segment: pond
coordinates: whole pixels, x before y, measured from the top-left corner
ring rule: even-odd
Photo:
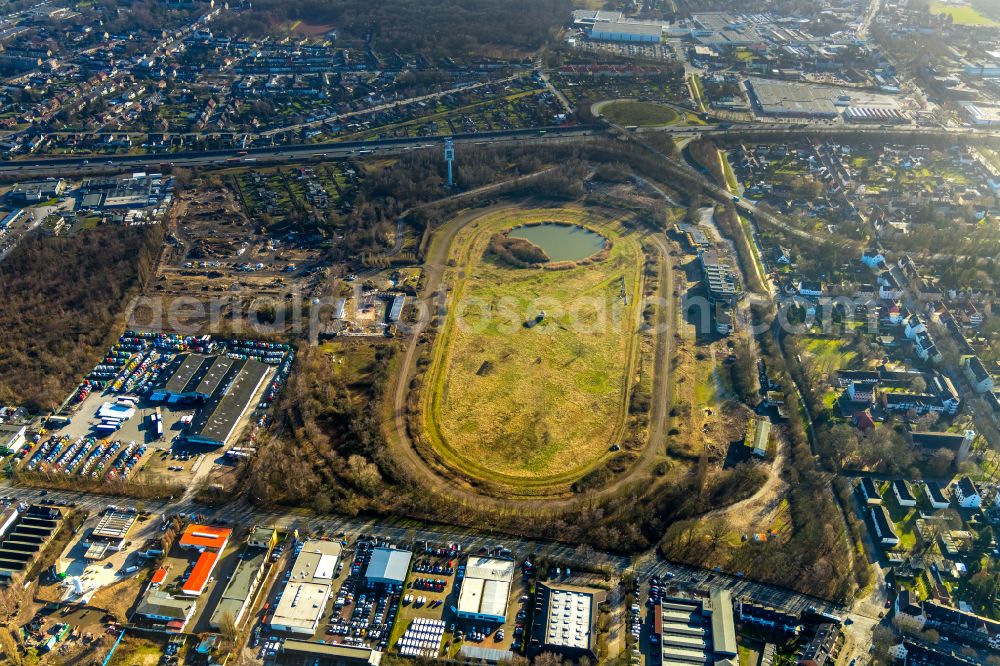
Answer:
[[[605,238],[598,233],[573,225],[550,223],[517,227],[508,232],[508,237],[525,239],[541,248],[552,262],[575,261],[586,259],[601,251],[605,246]]]

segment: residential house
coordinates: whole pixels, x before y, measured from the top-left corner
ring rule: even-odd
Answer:
[[[881,505],[883,502],[883,498],[876,483],[869,477],[862,477],[858,487],[861,493],[864,497],[867,505]]]
[[[916,334],[914,341],[914,350],[919,358],[926,361],[936,362],[941,359],[941,354],[928,331],[924,331]]]
[[[945,449],[952,451],[955,455],[954,459],[956,464],[965,460],[971,451],[971,446],[977,434],[974,430],[969,429],[960,434],[956,433],[928,431],[912,431],[908,433],[911,444],[922,452],[927,457],[933,456],[938,450]]]
[[[859,382],[852,382],[848,388],[848,395],[853,402],[873,404],[875,396],[875,389],[872,384]]]
[[[916,506],[916,500],[910,492],[905,480],[897,479],[892,482],[892,489],[898,503],[901,507],[911,507]]]
[[[745,600],[739,599],[736,603],[736,613],[741,623],[753,625],[777,633],[793,635],[798,635],[801,630],[801,626],[798,615]]]
[[[912,410],[919,415],[930,413],[943,413],[944,406],[938,397],[930,394],[922,394],[907,392],[899,392],[881,391],[880,396],[885,409],[896,412],[906,412]]]
[[[901,588],[897,594],[894,604],[894,611],[897,616],[905,617],[913,622],[918,631],[923,629],[927,619],[921,604],[915,594],[905,588]]]
[[[869,511],[872,521],[879,543],[889,546],[893,546],[899,544],[899,539],[894,530],[893,525],[889,518],[884,506],[878,505],[876,506],[869,506]]]
[[[897,300],[901,298],[903,294],[903,289],[894,275],[889,271],[883,271],[878,278],[879,291],[878,295],[881,300]]]
[[[810,280],[801,280],[797,286],[797,291],[800,296],[820,298],[824,293],[824,286],[822,282]]]
[[[876,248],[870,248],[863,251],[861,262],[866,266],[873,269],[883,268],[885,264],[885,258],[881,251]]]
[[[940,399],[944,408],[944,412],[953,415],[957,413],[961,403],[960,395],[950,378],[935,371],[927,383],[928,390]]]
[[[963,476],[960,480],[953,485],[953,494],[959,506],[963,508],[979,508],[981,505],[981,496],[974,484],[968,476]]]
[[[950,502],[939,485],[933,481],[927,481],[924,485],[925,493],[931,505],[935,509],[945,509],[950,506]]]
[[[979,357],[974,355],[971,355],[962,357],[962,364],[963,370],[974,391],[981,394],[992,391],[994,387],[992,377]]]
[[[876,428],[875,422],[869,410],[865,409],[866,410],[855,411],[852,416],[852,424],[860,430],[864,431]]]
[[[839,626],[832,623],[825,623],[819,625],[813,638],[807,642],[801,647],[797,656],[797,665],[802,666],[822,666],[835,664],[837,660],[841,635]]]
[[[962,610],[939,603],[933,600],[928,600],[922,605],[927,616],[926,627],[936,629],[939,633],[950,637],[952,641],[983,646],[995,650],[1000,648],[1000,621],[978,615],[972,612]]]

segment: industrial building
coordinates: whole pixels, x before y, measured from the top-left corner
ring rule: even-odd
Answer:
[[[138,519],[138,513],[133,507],[117,507],[112,505],[107,507],[98,524],[91,532],[88,548],[84,556],[88,560],[100,560],[110,551],[120,551],[129,532]]]
[[[150,628],[173,633],[181,633],[197,609],[197,604],[194,599],[181,597],[174,597],[164,591],[152,589],[153,582],[150,588],[137,606],[132,617],[133,622],[142,624]]]
[[[397,323],[400,319],[405,302],[405,294],[396,294],[393,299],[388,315],[389,323]]]
[[[470,620],[505,623],[510,591],[514,573],[514,561],[508,560],[496,559],[476,556],[468,558],[465,576],[462,582],[457,608],[457,617]]]
[[[26,442],[26,434],[27,430],[26,426],[20,425],[0,424],[0,451],[5,449],[8,454],[16,454],[23,447]]]
[[[20,183],[16,183],[7,195],[10,199],[28,203],[36,203],[60,196],[66,191],[66,180],[52,178],[45,180]]]
[[[181,536],[178,542],[178,546],[183,549],[195,550],[200,553],[194,565],[181,587],[181,594],[192,597],[197,597],[203,592],[222,553],[232,534],[232,529],[195,524],[190,524]]]
[[[241,625],[263,579],[267,568],[271,552],[277,541],[276,529],[270,528],[256,528],[251,533],[247,543],[239,557],[239,561],[228,582],[218,603],[211,616],[209,625],[217,629],[221,628],[229,617],[236,626]]]
[[[290,570],[291,574],[284,588],[279,602],[270,621],[271,630],[311,636],[315,632],[321,620],[332,590],[332,583],[342,550],[341,545],[336,542],[320,540],[309,540],[304,543]]]
[[[150,394],[151,401],[172,404],[203,404],[191,424],[186,435],[187,441],[214,446],[224,446],[235,432],[244,414],[255,404],[258,393],[265,384],[271,370],[267,364],[253,359],[238,359],[225,356],[207,356],[199,354],[181,354],[164,370],[163,378]]]
[[[166,191],[161,174],[147,174],[139,172],[125,178],[102,178],[89,180],[82,186],[81,191],[83,195],[80,208],[94,210],[113,208],[143,208],[158,205]]]
[[[226,377],[226,382],[219,387],[194,419],[186,435],[186,439],[191,442],[217,446],[224,446],[233,435],[242,417],[253,405],[260,390],[265,384],[270,373],[269,366],[253,359],[236,361]]]
[[[279,652],[274,661],[283,666],[378,666],[382,656],[382,652],[363,646],[350,646],[341,644],[319,643],[307,641],[289,639],[282,642]]]
[[[659,23],[642,23],[627,21],[611,21],[609,22],[597,22],[592,25],[589,35],[591,40],[636,43],[658,43],[662,40],[663,25]]]
[[[1000,125],[1000,106],[971,103],[964,103],[962,107],[968,120],[976,125],[990,127]]]
[[[365,573],[366,580],[370,583],[392,586],[402,586],[406,579],[412,557],[412,552],[391,548],[375,548],[372,552],[371,558]]]
[[[767,116],[779,116],[825,118],[834,118],[839,115],[834,100],[836,92],[819,86],[755,78],[749,78],[745,84],[749,97],[754,108],[759,114]]]
[[[738,648],[736,639],[733,601],[730,590],[714,588],[707,599],[698,599],[682,597],[669,597],[662,600],[658,609],[654,607],[654,633],[658,635],[661,646],[661,666],[688,666],[693,663],[727,665],[737,663]]]
[[[535,607],[544,619],[534,622],[527,652],[531,658],[543,652],[551,652],[568,659],[577,660],[584,657],[596,662],[596,623],[600,605],[605,599],[605,592],[601,590],[572,586],[557,585],[539,582],[536,587],[535,597]]]
[[[16,575],[25,574],[37,556],[52,538],[59,528],[62,517],[61,510],[46,506],[32,505],[19,514],[0,541],[0,580],[8,580]],[[7,522],[11,521],[8,515]]]

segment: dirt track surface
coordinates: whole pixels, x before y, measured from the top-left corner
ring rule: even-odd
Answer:
[[[651,470],[665,450],[666,413],[669,407],[671,337],[669,330],[672,313],[676,307],[672,293],[672,283],[667,243],[663,235],[649,234],[644,237],[663,257],[664,269],[660,271],[659,291],[665,301],[658,311],[657,327],[666,333],[657,336],[654,370],[654,380],[649,439],[639,459],[628,473],[622,475],[613,482],[590,493],[553,497],[501,498],[485,495],[466,485],[457,485],[453,480],[442,478],[417,451],[407,432],[406,407],[410,381],[414,371],[422,334],[426,331],[429,317],[422,317],[410,335],[395,383],[391,387],[391,413],[387,414],[386,426],[389,445],[397,459],[405,462],[405,466],[415,480],[433,492],[446,495],[459,502],[473,502],[479,507],[500,510],[531,507],[533,513],[563,511],[576,505],[613,494],[628,484],[651,480]],[[504,203],[461,213],[435,232],[424,263],[425,286],[424,299],[435,302],[439,295],[443,298],[442,276],[446,267],[448,252],[457,231],[483,214],[509,207],[512,203]]]

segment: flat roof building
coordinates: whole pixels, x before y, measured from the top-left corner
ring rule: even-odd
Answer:
[[[457,617],[467,619],[502,623],[506,622],[506,613],[514,571],[514,561],[480,557],[469,557],[466,566],[466,573],[462,582],[457,609]]]
[[[290,581],[284,588],[281,598],[270,621],[271,630],[310,636],[315,633],[323,616],[324,610],[331,592],[331,585],[324,584]]]
[[[165,592],[153,590],[146,594],[136,608],[133,614],[133,621],[141,620],[155,628],[165,630],[171,633],[179,633],[183,631],[187,623],[195,613],[197,606],[196,602],[193,598],[174,597]]]
[[[269,366],[253,359],[236,361],[230,368],[224,382],[207,401],[192,422],[186,437],[187,441],[216,446],[224,446],[234,433],[242,417],[252,405],[258,391],[265,382],[270,371]]]
[[[240,554],[240,559],[223,592],[222,596],[212,614],[209,623],[214,628],[221,628],[231,619],[235,626],[241,625],[267,568],[271,546],[261,547],[248,544]]]
[[[191,523],[186,528],[179,540],[178,545],[182,548],[192,548],[217,552],[221,552],[224,548],[232,534],[232,529]]]
[[[309,540],[304,543],[291,568],[289,580],[285,586],[279,603],[271,620],[271,626],[273,630],[312,636],[321,621],[325,607],[331,593],[332,586],[342,549],[338,542],[319,540]]]
[[[658,43],[662,40],[663,25],[659,23],[643,23],[627,21],[610,21],[608,22],[595,22],[592,26],[589,34],[591,39],[603,41],[642,43]]]
[[[366,647],[288,639],[283,642],[275,661],[283,666],[378,666],[382,657],[382,652]]]
[[[596,624],[599,604],[605,600],[605,591],[588,588],[540,583],[536,586],[536,607],[541,616],[534,625],[528,648],[530,658],[544,652],[551,652],[570,659],[588,658],[596,660]]]
[[[136,509],[129,507],[108,506],[97,525],[92,531],[92,537],[112,541],[119,541],[125,538],[138,519],[138,513]]]
[[[716,588],[711,591],[708,599],[680,597],[666,597],[659,604],[659,616],[654,623],[654,632],[658,633],[661,645],[660,666],[689,666],[693,664],[725,664],[737,656],[737,646],[735,632],[734,606],[730,590]]]
[[[412,557],[412,552],[390,548],[375,548],[372,552],[371,558],[365,574],[366,579],[370,583],[401,586],[405,581]]]
[[[834,118],[839,114],[833,100],[839,95],[837,91],[813,85],[755,78],[749,78],[745,84],[754,108],[760,115]]]

